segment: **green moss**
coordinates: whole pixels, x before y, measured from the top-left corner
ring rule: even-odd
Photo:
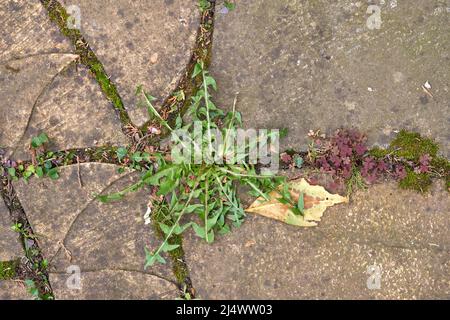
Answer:
[[[434,158],[436,157],[439,150],[439,146],[431,139],[426,138],[422,137],[419,133],[402,130],[391,143],[388,151],[397,156],[408,160],[417,162],[422,155],[427,154]]]
[[[446,189],[450,192],[450,161],[442,157],[437,157],[433,159],[432,158],[431,165],[436,172],[445,180],[446,185]]]
[[[15,278],[17,271],[18,265],[19,265],[18,261],[7,261],[5,262],[0,262],[0,280],[7,280]]]
[[[181,235],[174,235],[169,243],[174,244],[178,244],[179,246],[178,248],[170,252],[170,254],[173,266],[172,269],[175,276],[179,284],[185,284],[189,277],[189,273],[186,265],[184,262],[184,251],[182,247],[182,239]]]
[[[418,191],[423,193],[428,191],[432,183],[432,180],[430,175],[426,173],[416,173],[412,170],[408,168],[407,171],[407,176],[399,182],[399,186],[404,189],[410,189]]]
[[[376,158],[384,158],[389,153],[387,149],[383,149],[378,147],[373,147],[369,152],[370,155]]]
[[[169,252],[171,263],[172,261],[172,271],[176,279],[179,286],[180,290],[183,288],[193,296],[194,296],[194,291],[190,279],[188,267],[184,261],[185,254],[182,245],[182,236],[173,234],[169,240],[169,244],[178,244],[179,247]],[[169,221],[160,221],[163,219],[162,215],[153,214],[152,222],[153,228],[158,236],[163,240],[165,236],[161,229],[160,230],[159,222],[163,222],[170,225]]]
[[[391,154],[396,159],[404,163],[407,171],[407,176],[399,183],[401,188],[416,190],[422,192],[426,192],[429,188],[432,182],[432,177],[444,178],[449,192],[450,184],[450,162],[445,158],[438,156],[439,146],[431,139],[422,137],[419,133],[402,130],[391,143],[387,149],[375,147],[369,151],[370,155],[376,158],[381,159]],[[415,173],[410,164],[418,165],[420,157],[427,154],[432,157],[430,173]]]

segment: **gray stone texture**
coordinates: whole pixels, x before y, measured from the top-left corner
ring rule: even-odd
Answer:
[[[391,5],[392,1],[385,1],[384,6],[378,1],[371,1],[381,9],[381,28],[372,30],[367,27],[367,21],[370,15],[367,1],[309,1],[237,0],[235,10],[225,14],[219,12],[216,16],[211,72],[216,78],[220,89],[217,95],[219,105],[231,108],[235,93],[239,92],[237,109],[242,112],[245,126],[256,128],[289,128],[289,133],[281,148],[305,149],[308,141],[307,134],[310,129],[330,132],[340,127],[357,127],[369,135],[370,143],[386,145],[400,128],[413,130],[434,138],[441,144],[443,153],[449,155],[450,75],[445,66],[449,65],[450,34],[448,28],[450,16],[445,1],[396,1],[397,6]],[[430,93],[433,97],[424,92],[422,87],[428,80],[431,85]]]
[[[159,0],[147,1],[109,0],[94,1],[86,0],[78,0],[72,1],[64,0],[60,2],[67,6],[74,5],[78,6],[80,15],[81,32],[88,42],[104,66],[112,81],[117,85],[119,93],[127,109],[133,122],[138,125],[143,124],[147,118],[146,108],[138,108],[135,92],[138,85],[143,85],[145,91],[158,98],[157,104],[161,104],[175,88],[179,80],[184,73],[191,56],[200,19],[196,0],[173,0],[169,1]]]

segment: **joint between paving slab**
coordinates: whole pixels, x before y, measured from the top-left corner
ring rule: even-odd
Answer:
[[[200,24],[197,33],[195,44],[191,58],[186,67],[185,72],[182,77],[178,82],[177,86],[163,103],[160,111],[169,113],[167,121],[172,128],[176,121],[178,115],[182,117],[188,109],[191,99],[197,92],[201,84],[201,79],[192,77],[196,63],[202,61],[207,68],[210,65],[212,53],[213,34],[214,28],[215,1],[211,1],[211,7],[201,12]],[[154,122],[151,118],[140,127],[141,132],[145,136],[148,129]],[[169,134],[163,127],[163,133],[156,139],[150,139],[148,144],[152,145]],[[177,95],[180,91],[184,93],[184,99],[177,101]],[[176,110],[173,112],[169,111]]]
[[[40,0],[45,9],[47,10],[50,20],[56,24],[63,35],[67,37],[75,48],[75,53],[79,55],[79,62],[89,68],[94,75],[96,80],[100,86],[102,91],[111,102],[118,113],[121,123],[123,132],[128,136],[128,129],[134,126],[125,108],[116,86],[110,79],[103,65],[99,60],[80,31],[76,29],[72,29],[67,26],[67,21],[69,15],[63,6],[56,0]]]
[[[21,228],[20,237],[27,261],[24,263],[22,262],[17,264],[16,269],[17,276],[15,277],[21,280],[33,280],[34,284],[38,290],[39,294],[39,298],[48,299],[53,299],[53,291],[49,282],[48,273],[43,263],[44,259],[38,244],[37,237],[34,232],[17,195],[10,180],[2,176],[1,183],[1,195],[10,214],[11,218],[15,224],[21,224]],[[34,240],[31,245],[27,243],[27,239]]]

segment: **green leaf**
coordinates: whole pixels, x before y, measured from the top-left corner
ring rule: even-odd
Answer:
[[[156,173],[155,174],[148,177],[143,178],[145,184],[146,183],[147,184],[156,186],[160,184],[160,179],[163,177],[168,176],[174,174],[177,169],[179,170],[181,168],[177,165],[169,165],[167,166],[162,168]]]
[[[193,222],[192,226],[195,232],[199,237],[204,239],[206,235],[205,230],[204,228],[199,226],[198,224],[194,223]]]
[[[297,168],[301,168],[303,164],[304,161],[302,157],[298,155],[295,155],[294,158],[294,163]]]
[[[135,152],[131,157],[132,161],[139,162],[143,160],[142,155],[141,157],[141,152]]]
[[[288,134],[288,128],[282,128],[281,130],[280,128],[279,135],[280,139],[285,138]]]
[[[176,119],[176,123],[175,125],[176,129],[180,129],[182,126],[183,122],[181,117],[179,113]]]
[[[47,135],[45,133],[41,133],[39,136],[35,137],[32,138],[31,145],[33,148],[37,148],[41,146],[49,141]]]
[[[145,95],[148,101],[149,100],[151,102],[155,101],[156,99],[157,101],[157,98],[147,93],[145,93]]]
[[[192,78],[194,78],[201,73],[203,69],[201,63],[197,62],[194,68],[194,70],[192,76]]]
[[[298,200],[297,207],[302,214],[304,211],[304,195],[305,194],[301,193]]]
[[[217,221],[221,214],[221,212],[218,212],[215,216],[209,219],[207,219],[207,228],[209,232],[215,225],[216,225]]]
[[[11,167],[7,169],[8,173],[11,177],[15,177],[16,175],[16,169],[12,167]]]
[[[145,248],[144,248],[146,255],[146,265],[145,263],[144,269],[146,269],[149,267],[153,266],[155,263],[155,262],[159,262],[163,264],[167,263],[166,262],[165,259],[158,254],[154,254],[147,250],[149,249]]]
[[[203,208],[203,204],[194,204],[189,206],[185,209],[185,213],[191,213],[198,209]],[[197,190],[200,191],[201,193],[201,190]],[[195,196],[194,197],[195,199]],[[198,196],[197,197],[198,199]]]
[[[214,90],[217,90],[217,85],[215,79],[210,76],[206,76],[204,80],[207,86],[210,86],[211,85]],[[217,108],[214,109],[217,110]]]
[[[48,176],[53,180],[55,180],[59,178],[58,168],[57,170],[57,168],[53,168],[49,170],[48,169],[47,176]]]
[[[171,227],[168,226],[162,223],[159,223],[160,228],[162,231],[166,236],[170,234],[171,230]]]
[[[192,222],[188,223],[182,226],[177,225],[174,230],[174,234],[176,235],[180,235],[181,234],[188,228],[193,224],[191,223]]]
[[[44,174],[42,167],[38,166],[36,169],[36,175],[40,178],[41,178],[45,175]]]
[[[214,235],[214,230],[212,230],[208,233],[207,242],[208,243],[213,243],[215,238]]]
[[[170,244],[166,242],[165,242],[161,248],[162,251],[165,252],[169,252],[174,250],[178,248],[181,245],[175,244]]]
[[[158,196],[165,195],[166,195],[171,192],[177,187],[178,183],[173,180],[169,178],[166,178],[161,184],[159,189],[157,193]]]
[[[121,147],[116,150],[116,154],[119,161],[120,161],[125,158],[128,152],[129,151],[125,148]]]
[[[236,6],[236,4],[229,1],[224,0],[226,1],[224,1],[224,6],[230,11],[234,10]]]
[[[31,146],[34,148],[38,148],[40,145],[40,141],[38,137],[33,137],[31,142]]]
[[[53,165],[51,161],[49,160],[44,162],[44,167],[47,169],[51,169]]]
[[[107,203],[111,201],[114,201],[123,199],[123,194],[121,193],[113,193],[115,194],[105,195],[101,195],[97,196],[97,199],[102,202],[105,203]]]

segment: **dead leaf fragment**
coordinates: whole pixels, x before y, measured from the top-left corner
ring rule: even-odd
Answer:
[[[349,199],[337,194],[332,194],[327,191],[322,186],[310,185],[304,178],[291,181],[288,185],[289,192],[293,201],[297,202],[301,194],[303,194],[304,208],[304,216],[294,214],[289,205],[284,204],[278,201],[282,196],[276,191],[270,192],[268,201],[261,197],[256,200],[246,211],[250,213],[259,214],[266,217],[282,221],[288,224],[307,227],[316,226],[321,219],[325,210],[329,207],[341,203],[348,203]]]

